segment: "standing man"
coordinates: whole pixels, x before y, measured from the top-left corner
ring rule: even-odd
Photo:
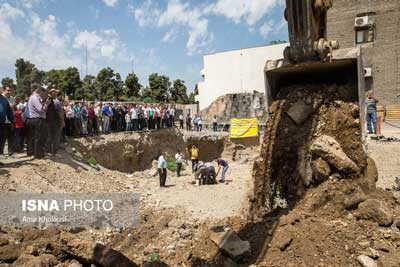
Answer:
[[[182,153],[178,150],[175,156],[176,162],[176,167],[177,177],[180,177],[180,173],[182,168],[183,158],[183,157]]]
[[[1,121],[0,122],[2,125],[0,129],[1,133],[0,134],[1,135],[0,140],[0,154],[4,153],[5,142],[7,141],[8,145],[8,155],[12,155],[14,152],[14,117],[12,109],[9,100],[11,96],[11,88],[8,86],[6,86],[3,91],[1,96],[2,100],[0,101],[5,102],[9,103],[8,104],[7,106],[4,106],[4,111],[7,116],[2,117]],[[9,108],[11,112],[9,114],[8,108]]]
[[[213,127],[213,131],[216,132],[218,127],[218,123],[217,118],[215,115],[212,120]]]
[[[175,111],[174,106],[171,105],[169,109],[169,121],[170,127],[174,128],[175,126]]]
[[[44,158],[45,154],[45,144],[46,138],[45,140],[46,134],[45,130],[46,128],[46,114],[48,107],[52,101],[52,98],[47,98],[45,89],[39,86],[31,96],[29,99],[28,104],[30,120],[30,124],[32,132],[33,138],[33,154],[35,158],[39,159]]]
[[[88,133],[88,110],[85,102],[82,102],[80,111],[81,123],[81,127],[82,131],[80,132],[84,135],[87,135]]]
[[[90,103],[88,110],[88,134],[91,135],[96,133],[96,120],[95,116],[94,103]]]
[[[80,136],[82,133],[81,114],[80,111],[80,106],[78,102],[76,102],[73,107],[74,115],[74,134],[78,136]]]
[[[62,131],[64,118],[63,114],[63,110],[60,102],[58,98],[59,91],[53,88],[49,92],[49,100],[50,104],[49,105],[46,113],[47,135],[47,145],[48,151],[52,154],[56,154],[58,149]]]
[[[102,110],[103,126],[102,124],[103,133],[108,133],[110,129],[110,117],[112,116],[111,114],[111,110],[110,108],[111,104],[107,105],[108,104],[104,104],[103,108],[102,106]]]
[[[199,161],[199,150],[196,145],[193,145],[191,149],[190,150],[191,159],[192,163],[192,172],[193,174],[195,170],[194,167]]]
[[[190,115],[190,113],[188,113],[186,117],[186,130],[189,131],[191,130],[191,123],[192,119]]]
[[[11,141],[10,140],[8,135],[12,134],[8,131],[11,131],[14,124],[14,119],[13,112],[10,105],[8,100],[5,96],[1,94],[0,97],[0,154],[4,154],[4,145],[7,138],[9,143]],[[6,121],[7,121],[11,122],[7,124]],[[0,163],[0,165],[4,165],[2,164]]]
[[[166,180],[167,176],[167,165],[166,161],[164,157],[165,157],[165,153],[164,152],[159,156],[157,164],[158,166],[159,179],[160,183],[160,187],[165,187]]]
[[[366,109],[366,117],[368,132],[370,134],[376,134],[377,128],[377,109],[376,105],[379,101],[373,96],[373,91],[371,90],[367,92],[367,97],[365,101]],[[372,126],[371,124],[373,124],[373,128]]]
[[[179,122],[181,131],[182,130],[184,129],[184,118],[183,114],[180,114],[179,117]]]
[[[216,176],[217,177],[220,171],[221,167],[222,167],[221,179],[218,181],[221,183],[225,183],[225,178],[226,172],[227,172],[229,167],[228,163],[224,160],[220,158],[216,160],[219,168],[218,169]]]

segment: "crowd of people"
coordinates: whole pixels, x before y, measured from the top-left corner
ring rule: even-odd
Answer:
[[[56,154],[61,140],[65,140],[66,137],[76,137],[101,133],[128,131],[148,131],[174,127],[191,131],[203,131],[203,118],[198,115],[192,116],[188,113],[185,117],[181,111],[177,111],[174,105],[150,104],[119,104],[108,102],[78,102],[66,101],[60,97],[60,91],[54,88],[49,90],[39,87],[33,89],[30,97],[23,100],[19,97],[11,98],[12,87],[0,88],[0,153],[3,154],[6,142],[8,143],[8,155],[18,152],[22,152],[26,144],[28,157],[43,158],[46,152]],[[215,117],[212,123],[216,123]]]

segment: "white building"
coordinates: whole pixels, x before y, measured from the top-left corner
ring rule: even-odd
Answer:
[[[256,47],[209,54],[204,56],[204,67],[201,73],[204,80],[198,83],[199,95],[195,97],[199,104],[200,110],[207,107],[220,96],[227,94],[251,92],[256,91],[265,93],[264,71],[264,67],[267,60],[275,60],[283,58],[283,52],[288,43],[282,44]]]

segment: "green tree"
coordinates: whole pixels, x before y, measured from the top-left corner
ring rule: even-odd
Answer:
[[[132,73],[128,74],[125,80],[126,91],[125,94],[128,98],[137,97],[139,97],[139,93],[142,86],[140,85],[139,80],[139,79],[135,73]]]
[[[8,86],[9,87],[13,89],[14,91],[16,87],[15,83],[14,85],[14,81],[13,79],[9,77],[6,77],[2,79],[1,82],[3,88]]]
[[[156,73],[154,73],[149,76],[149,87],[150,93],[152,98],[158,102],[164,102],[168,101],[168,93],[171,86],[171,83],[168,76],[161,75],[161,76]]]
[[[108,95],[111,97],[108,99],[114,99],[112,100],[119,101],[123,97],[124,93],[124,82],[123,82],[120,74],[118,73],[115,74],[114,85],[114,90],[112,93],[112,95]]]
[[[96,90],[98,93],[98,97],[103,101],[114,99],[116,99],[120,97],[117,86],[118,86],[119,81],[116,80],[116,75],[114,72],[114,70],[109,67],[100,70],[96,78],[96,84],[95,82]],[[117,96],[113,95],[117,92]]]
[[[195,99],[195,95],[192,91],[192,93],[190,93],[189,98],[189,104],[195,104],[196,103]]]
[[[92,100],[90,101],[96,100],[98,95],[96,89],[96,77],[91,75],[86,75],[88,76],[85,76],[82,82],[82,86],[76,92],[76,98],[79,99]]]
[[[282,44],[288,42],[284,40],[272,40],[274,41],[270,41],[269,44],[270,45]]]
[[[173,86],[170,89],[170,100],[174,102],[174,103],[185,104],[189,102],[189,99],[187,93],[187,88],[184,81],[179,79],[178,79],[173,82]]]
[[[44,77],[44,82],[49,88],[53,87],[57,88],[61,88],[60,87],[64,78],[65,72],[65,70],[57,70],[53,69],[47,72],[46,73]]]
[[[25,97],[30,95],[31,94],[31,90],[32,82],[31,75],[34,69],[36,69],[35,65],[21,58],[16,60],[16,65],[15,63],[16,71],[16,79],[17,87],[16,85],[15,95],[22,97]],[[36,78],[38,78],[37,75]]]
[[[194,90],[194,95],[198,95],[199,93],[198,84],[196,84]]]
[[[76,99],[75,93],[81,89],[82,84],[80,79],[80,75],[78,69],[75,67],[70,67],[65,70],[64,70],[59,88],[63,94],[68,96],[71,99]]]

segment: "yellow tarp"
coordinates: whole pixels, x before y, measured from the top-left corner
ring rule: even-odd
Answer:
[[[230,138],[240,138],[253,137],[257,137],[258,135],[258,122],[257,118],[232,118],[230,122]]]

